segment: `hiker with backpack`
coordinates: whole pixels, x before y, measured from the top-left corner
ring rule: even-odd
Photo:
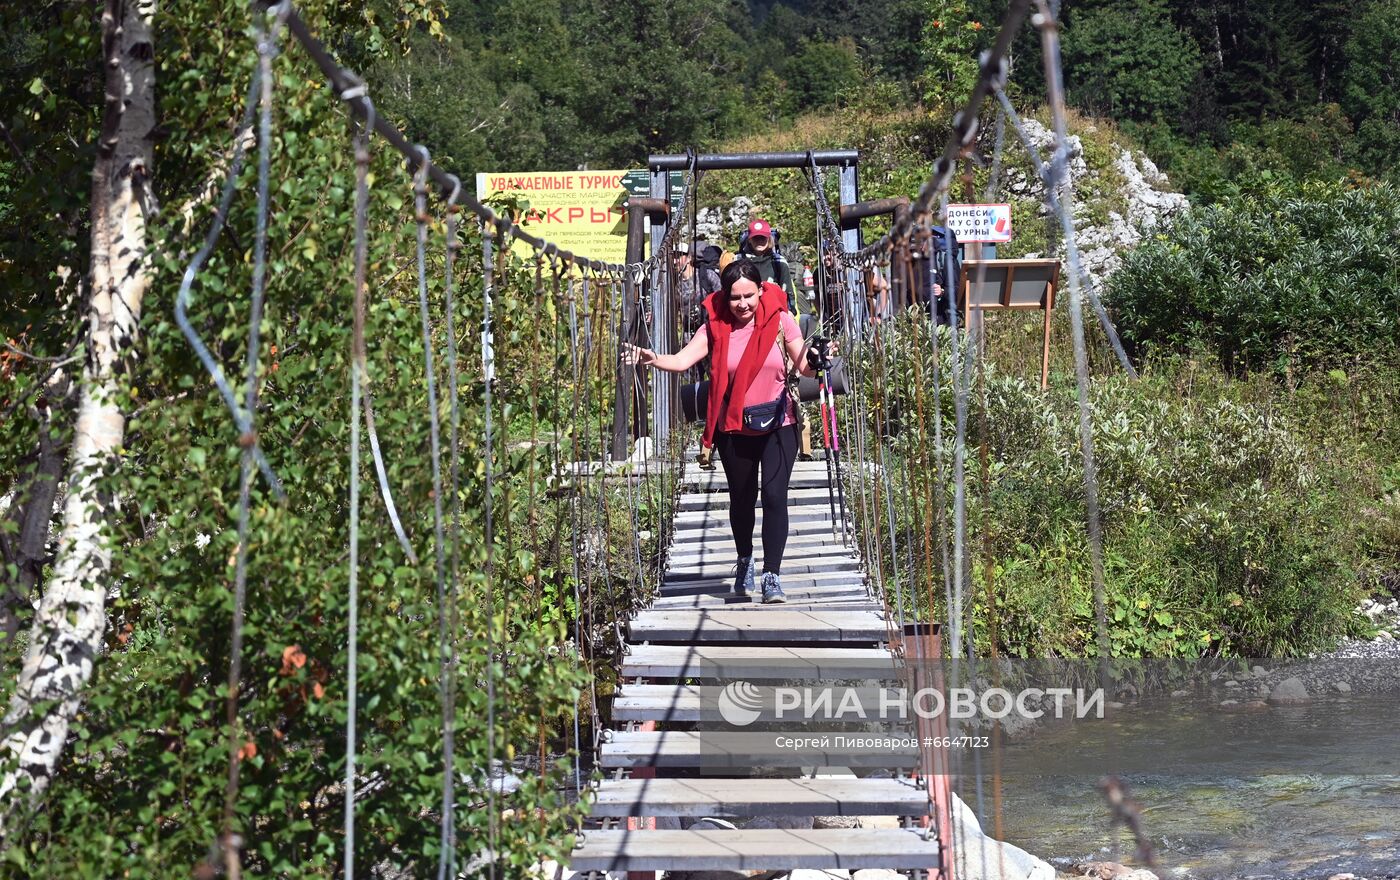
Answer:
[[[780,578],[789,529],[788,488],[797,453],[800,411],[796,399],[796,375],[810,376],[829,362],[829,343],[819,335],[805,344],[796,321],[786,309],[787,296],[777,284],[764,280],[754,262],[740,257],[721,272],[721,289],[704,300],[707,322],[678,353],[665,355],[624,343],[621,354],[622,363],[654,367],[667,372],[683,372],[709,356],[711,376],[705,420],[702,457],[712,448],[718,450],[728,483],[731,529],[738,556],[734,593],[743,598],[754,590],[756,570],[753,551],[756,501],[762,496],[764,567],[761,583],[762,602],[770,604],[786,602]]]
[[[675,245],[673,253],[673,266],[679,305],[685,318],[686,331],[693,333],[704,321],[702,302],[707,296],[720,288],[718,265],[720,257],[720,248],[702,241],[680,242]]]
[[[758,270],[763,281],[774,283],[784,291],[787,297],[787,311],[796,313],[796,297],[790,264],[780,251],[777,233],[768,222],[756,217],[741,236],[738,256],[750,260]]]
[[[961,263],[959,253],[960,249],[955,233],[945,227],[935,226],[917,231],[911,246],[911,263],[913,279],[911,304],[919,307],[926,313],[930,311],[930,299],[936,323],[940,325],[952,324],[952,308],[958,307],[959,325],[964,324],[961,304],[954,303],[960,285]],[[932,296],[930,297],[930,283],[932,283]]]

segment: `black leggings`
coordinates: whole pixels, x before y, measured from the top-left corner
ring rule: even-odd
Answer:
[[[768,434],[754,436],[720,432],[715,439],[729,486],[731,529],[739,557],[753,556],[753,531],[756,519],[755,505],[760,493],[760,467],[762,472],[761,489],[764,518],[762,533],[764,570],[779,575],[789,531],[788,488],[797,453],[797,427],[789,425]]]

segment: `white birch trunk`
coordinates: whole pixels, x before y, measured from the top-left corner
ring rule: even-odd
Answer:
[[[91,223],[91,296],[85,368],[82,373],[57,559],[36,613],[18,682],[5,718],[6,737],[0,750],[0,841],[21,800],[35,801],[47,788],[56,771],[85,685],[91,678],[105,628],[105,599],[111,583],[112,551],[107,519],[115,512],[115,500],[100,489],[100,480],[118,467],[126,420],[120,393],[120,374],[130,368],[142,301],[150,279],[146,221],[154,206],[148,181],[152,160],[152,134],[156,122],[152,29],[156,0],[106,0],[101,22],[106,103],[94,172]]]

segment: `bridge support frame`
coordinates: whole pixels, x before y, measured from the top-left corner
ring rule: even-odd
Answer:
[[[653,154],[648,157],[651,202],[667,203],[669,198],[669,175],[670,171],[743,170],[822,167],[838,167],[840,176],[839,203],[842,208],[859,202],[858,149],[802,152],[766,152],[719,154]],[[678,307],[669,266],[659,265],[648,281],[651,293],[651,338],[657,353],[674,353],[682,343],[678,335]],[[653,370],[651,378],[651,436],[654,449],[659,451],[669,440],[679,381],[675,375]],[[855,294],[858,277],[856,269],[849,269],[847,280],[847,302],[843,305],[849,327],[862,325],[864,306]],[[652,216],[651,253],[656,254],[667,233],[670,218]],[[856,252],[862,245],[859,227],[842,231],[843,246],[847,252]],[[627,263],[641,262],[641,256],[631,254],[630,226]],[[688,218],[680,217],[675,222],[685,224]]]

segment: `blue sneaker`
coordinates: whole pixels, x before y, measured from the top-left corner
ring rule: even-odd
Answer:
[[[746,599],[755,588],[755,566],[753,556],[748,557],[740,557],[736,566],[736,574],[733,589],[734,596]]]
[[[764,604],[781,604],[786,602],[786,597],[780,583],[780,575],[766,571],[762,578],[762,600]]]

